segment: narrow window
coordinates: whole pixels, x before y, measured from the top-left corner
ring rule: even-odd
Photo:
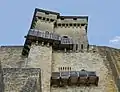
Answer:
[[[85,26],[86,32],[87,34],[87,25]]]
[[[89,50],[89,43],[87,46],[87,50]]]
[[[55,19],[50,19],[51,22],[55,21],[53,20]]]
[[[55,27],[57,27],[57,23],[55,21],[54,26]]]
[[[72,26],[72,24],[69,25]]]
[[[65,24],[62,24],[62,26],[65,26]]]
[[[81,26],[85,26],[85,24],[81,24]]]
[[[41,19],[43,17],[38,16],[38,19]]]
[[[49,18],[47,18],[47,21],[49,21]]]
[[[78,48],[78,44],[76,44],[76,51]]]
[[[77,24],[78,28],[80,25],[81,24]]]
[[[45,20],[45,17],[43,17],[43,20]]]
[[[64,18],[61,18],[61,20],[64,20]]]
[[[73,25],[76,26],[76,24]]]
[[[64,38],[68,38],[68,36],[63,36]]]
[[[58,25],[59,26],[61,26],[60,22]]]
[[[83,49],[83,44],[81,44],[81,49]]]
[[[73,20],[77,20],[77,18],[73,18]]]

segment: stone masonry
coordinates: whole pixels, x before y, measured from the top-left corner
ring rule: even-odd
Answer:
[[[104,58],[100,55],[98,51],[97,50],[94,54],[92,51],[88,53],[88,52],[81,53],[83,52],[77,53],[73,52],[69,53],[68,52],[66,53],[59,51],[52,51],[52,49],[51,47],[43,46],[33,46],[31,49],[29,56],[24,62],[24,64],[25,64],[23,68],[25,68],[25,67],[29,69],[29,67],[34,68],[38,68],[40,67],[42,72],[41,75],[41,82],[42,90],[44,90],[44,92],[81,92],[79,91],[88,92],[117,92],[116,89],[115,83],[112,76],[111,71],[108,71],[108,69],[106,66],[105,61],[104,63]],[[50,77],[51,71],[58,71],[58,67],[71,67],[73,71],[74,70],[80,70],[84,68],[84,69],[96,71],[98,76],[100,76],[100,80],[99,85],[98,87],[74,87],[56,88],[50,87],[49,82],[50,84]],[[12,73],[10,79],[9,85],[13,83],[16,82],[16,83],[22,80],[22,74],[18,72],[19,74],[18,78],[17,76],[16,79],[13,75],[17,73]],[[9,90],[8,89],[9,86],[7,88],[8,83],[6,79],[6,78],[8,79],[9,78],[4,76],[4,81],[6,81],[5,88],[5,90]],[[16,47],[13,48],[16,49],[16,53],[19,53],[20,48]],[[24,85],[25,85],[27,81],[24,77]],[[13,55],[6,60],[9,60],[10,58],[15,56]],[[4,51],[4,54],[8,54],[8,53],[8,52]],[[19,90],[23,89],[19,85],[17,86],[21,88]],[[7,62],[6,65],[4,62],[4,66],[6,66],[7,66]],[[6,58],[4,55],[2,58]],[[40,53],[37,54],[38,50]],[[15,78],[15,79],[14,81],[12,78]],[[12,52],[13,51],[9,52],[9,53],[12,53]],[[46,61],[50,61],[50,62],[46,62]],[[27,74],[26,77],[28,77],[29,78]],[[9,92],[8,91],[4,91],[7,92]],[[21,50],[22,52],[22,47]],[[6,50],[8,49],[3,49]],[[11,58],[12,59],[13,61],[13,58]],[[106,63],[108,64],[107,61]],[[17,92],[19,91],[14,91]],[[6,48],[5,46],[4,48]],[[34,62],[33,60],[34,58]],[[49,63],[51,62],[51,64]],[[10,50],[10,47],[9,48]]]
[[[0,49],[0,92],[119,92],[120,87],[119,85],[120,81],[119,77],[120,71],[120,62],[119,64],[120,59],[118,58],[120,53],[117,48],[116,51],[112,48],[96,46],[89,45],[87,37],[88,16],[62,16],[58,13],[50,11],[39,9],[35,9],[35,11],[30,29],[34,29],[43,31],[47,31],[53,33],[60,34],[58,35],[66,37],[70,37],[78,44],[78,48],[76,52],[75,48],[76,48],[74,45],[74,49],[65,51],[67,50],[66,49],[62,50],[58,50],[53,48],[54,43],[49,44],[49,46],[47,45],[48,43],[45,38],[38,37],[34,37],[30,36],[27,34],[24,46],[1,46]],[[59,67],[71,67],[72,72],[73,71],[79,71],[82,69],[84,69],[88,71],[96,71],[96,72],[99,77],[99,81],[98,86],[88,86],[90,87],[82,86],[74,86],[68,87],[70,86],[60,87],[53,87],[50,85],[51,81],[51,73],[53,72],[57,72],[59,71]],[[46,40],[46,43],[42,42]],[[66,45],[62,45],[63,47]]]
[[[41,68],[41,80],[42,78],[41,82],[42,92],[50,92],[50,84],[51,70],[52,56],[52,47],[40,46],[42,45],[38,46],[40,45],[35,46],[37,45],[32,45],[28,58],[27,62],[28,61],[26,64],[26,67],[32,68],[30,67],[35,68]]]

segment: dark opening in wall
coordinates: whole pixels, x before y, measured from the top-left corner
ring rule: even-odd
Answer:
[[[73,25],[76,26],[76,24]]]
[[[62,24],[62,26],[65,26],[65,24]]]
[[[55,21],[54,26],[55,27],[57,27],[57,23]]]
[[[47,21],[49,21],[49,18],[47,18]]]
[[[87,46],[87,50],[89,50],[89,43]]]
[[[85,24],[81,24],[81,26],[85,26]]]
[[[68,36],[63,36],[63,38],[68,38]]]
[[[69,25],[72,26],[72,24]]]
[[[83,44],[81,44],[81,49],[83,49]]]
[[[77,24],[77,26],[80,26],[80,24]]]
[[[76,43],[76,51],[78,49],[78,45]]]
[[[77,18],[73,18],[73,20],[77,20]]]
[[[55,19],[50,19],[50,22],[53,22],[54,20]]]
[[[43,20],[45,20],[45,17],[43,17]]]
[[[38,16],[38,19],[42,19],[42,17]]]
[[[86,32],[87,34],[87,26],[85,26]]]
[[[58,25],[59,26],[61,26],[60,22]]]
[[[64,20],[64,18],[61,18],[61,20]]]
[[[65,25],[68,26],[68,24]]]

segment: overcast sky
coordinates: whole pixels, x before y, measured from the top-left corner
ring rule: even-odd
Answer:
[[[24,43],[24,37],[27,33],[30,27],[33,15],[34,10],[36,7],[53,11],[60,12],[62,16],[63,15],[87,15],[89,16],[88,31],[88,36],[89,42],[90,44],[101,45],[110,46],[120,48],[120,0],[0,0],[0,45],[23,45]]]

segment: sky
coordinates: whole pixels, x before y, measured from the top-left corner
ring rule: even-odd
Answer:
[[[33,15],[35,8],[37,8],[49,10],[57,12],[60,12],[61,15],[78,15],[76,16],[83,15],[88,15],[89,19],[88,20],[88,39],[90,44],[95,45],[104,46],[108,46],[118,48],[120,48],[120,0],[0,0],[0,46],[7,45],[23,45],[25,40],[24,36],[26,35],[30,27],[33,16]]]

